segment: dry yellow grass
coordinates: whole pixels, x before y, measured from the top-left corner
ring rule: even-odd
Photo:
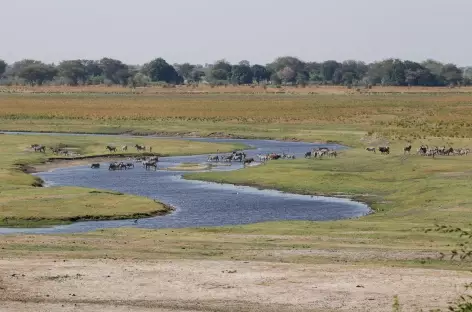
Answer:
[[[6,94],[0,95],[0,130],[57,131],[122,133],[136,131],[141,133],[162,132],[172,134],[198,132],[201,136],[214,132],[233,135],[280,138],[285,137],[295,137],[303,139],[315,139],[308,132],[315,130],[329,131],[352,130],[378,132],[391,138],[416,139],[427,136],[446,137],[472,137],[472,93],[455,93],[449,92],[434,94],[371,94],[337,95],[333,94],[303,95],[261,95],[207,94],[192,95],[184,94],[134,95],[74,94]],[[342,135],[337,137],[348,143]],[[328,140],[337,135],[326,136]]]
[[[353,87],[351,90],[344,86],[308,86],[304,87],[286,86],[278,88],[271,86],[266,87],[260,86],[250,86],[246,85],[236,86],[231,85],[212,87],[206,84],[201,84],[197,86],[190,85],[165,87],[159,86],[144,87],[133,89],[116,85],[112,86],[103,86],[105,85],[92,86],[0,86],[0,92],[7,93],[71,93],[122,94],[147,94],[151,95],[155,94],[202,93],[227,94],[239,93],[240,94],[270,94],[279,93],[302,94],[343,94],[366,93],[472,93],[472,87],[448,88],[450,87],[424,87],[420,86],[410,87],[382,86],[375,86],[370,89],[362,87]]]

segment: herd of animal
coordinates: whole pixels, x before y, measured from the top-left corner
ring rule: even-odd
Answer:
[[[135,144],[134,146],[138,152],[143,152],[147,151],[147,147],[143,145]],[[112,153],[117,152],[117,147],[116,147],[112,145],[107,145],[106,148],[108,151]],[[127,152],[128,150],[128,146],[126,145],[121,146],[121,152]],[[152,152],[152,147],[149,147],[149,152]]]
[[[226,155],[219,156],[221,155],[209,155],[207,159],[208,162],[228,162],[230,163],[234,161],[235,162],[239,162],[244,164],[244,166],[251,163],[255,161],[255,159],[253,158],[248,158],[245,152],[239,151],[234,151],[230,154]]]
[[[446,148],[445,146],[441,147],[433,146],[435,147],[428,147],[428,145],[421,145],[417,150],[416,154],[422,156],[432,156],[433,158],[437,155],[448,156],[453,156],[458,155],[462,156],[467,155],[471,152],[469,148],[457,148],[455,149],[451,147]],[[390,147],[386,146],[378,147],[378,151],[382,154],[390,154]],[[411,144],[403,147],[403,154],[411,154],[412,146]],[[365,149],[370,152],[376,153],[377,148],[373,147],[369,147]]]
[[[108,165],[108,170],[112,171],[119,170],[129,170],[135,168],[135,163],[141,163],[146,170],[157,169],[157,164],[159,160],[158,156],[146,157],[143,156],[128,160],[131,162],[113,162]],[[437,147],[430,147],[427,145],[421,145],[417,150],[416,154],[423,156],[432,156],[433,158],[437,155],[449,156],[460,155],[468,155],[471,149],[467,148]],[[245,166],[256,161],[251,157],[248,158],[245,152],[241,151],[234,151],[230,154],[222,155],[210,155],[207,159],[208,162],[241,162]],[[337,158],[338,154],[336,150],[325,147],[319,147],[305,153],[305,158],[313,158],[322,159],[324,156]],[[273,160],[284,159],[295,159],[295,154],[277,153],[268,153],[266,154],[257,154],[258,160],[262,163]],[[81,155],[70,151],[64,147],[48,147],[54,155],[77,156]],[[386,155],[390,154],[390,146],[380,146],[378,147],[367,147],[366,151],[374,153],[378,151],[382,154]],[[32,144],[31,149],[35,152],[46,153],[46,146],[38,144]],[[137,144],[134,146],[138,152],[148,151],[152,153],[152,148]],[[403,148],[403,154],[411,154],[412,149],[412,145],[410,144]],[[117,152],[117,147],[108,144],[105,149],[112,153]],[[99,169],[101,164],[95,163],[91,165],[91,169]],[[128,146],[123,144],[120,151],[128,152]]]
[[[207,159],[208,162],[240,162],[246,165],[256,161],[254,158],[248,158],[245,152],[239,151],[234,151],[230,154],[224,155],[209,155]],[[281,153],[283,154],[273,153],[269,153],[265,154],[257,154],[257,158],[258,158],[260,162],[265,162],[270,160],[285,159],[295,159],[295,155],[291,154]]]
[[[56,155],[71,156],[80,156],[80,154],[76,153],[71,151],[66,148],[56,147],[51,147],[47,148],[54,154]],[[46,153],[46,146],[38,144],[33,144],[30,146],[33,151],[36,152]]]
[[[327,148],[328,147],[318,147],[320,148],[315,148],[305,153],[305,158],[317,158],[322,159],[323,156],[332,157],[336,158],[338,156],[338,152],[336,150]]]
[[[109,164],[108,169],[108,170],[112,171],[119,170],[127,170],[134,169],[135,167],[135,163],[142,163],[142,165],[146,170],[150,170],[152,169],[157,170],[157,165],[159,160],[158,156],[153,156],[151,157],[138,157],[133,159],[132,162],[113,162]],[[95,163],[91,165],[91,169],[100,169],[100,163]]]

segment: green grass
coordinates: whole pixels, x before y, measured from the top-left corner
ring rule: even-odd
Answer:
[[[470,228],[470,221],[466,216],[472,212],[472,202],[470,198],[470,190],[472,179],[472,169],[471,156],[440,156],[435,159],[413,155],[404,157],[401,144],[392,145],[393,153],[388,156],[369,153],[361,148],[343,151],[337,159],[281,161],[272,161],[265,165],[248,168],[242,171],[197,173],[186,174],[187,178],[217,182],[250,185],[296,193],[331,196],[346,196],[366,202],[374,209],[375,213],[357,220],[307,223],[281,223],[276,226],[272,224],[242,227],[233,229],[239,231],[257,228],[254,232],[270,235],[290,234],[297,235],[306,235],[321,234],[333,236],[342,235],[338,231],[350,233],[358,238],[379,240],[379,245],[386,246],[395,241],[403,245],[417,244],[416,235],[435,224],[448,224],[461,227]],[[469,139],[453,140],[454,146],[466,146],[472,143]],[[440,139],[432,140],[428,143],[440,143]]]
[[[237,144],[217,144],[176,140],[141,138],[86,136],[62,136],[42,135],[38,136],[20,135],[2,135],[0,143],[0,226],[19,227],[34,227],[68,223],[78,221],[138,218],[147,217],[168,213],[171,208],[147,198],[125,194],[87,189],[83,188],[59,187],[40,188],[41,181],[37,178],[22,171],[27,167],[39,165],[50,159],[58,158],[49,151],[45,154],[32,152],[28,147],[32,144],[42,144],[48,146],[66,145],[69,150],[77,152],[83,157],[90,157],[110,154],[105,149],[105,145],[112,144],[116,146],[140,144],[153,147],[153,153],[161,155],[186,155],[216,152],[216,150],[229,151],[243,147]],[[135,155],[139,154],[130,147],[128,155]]]
[[[304,194],[347,196],[369,203],[376,213],[360,219],[326,222],[275,222],[231,227],[148,231],[123,229],[69,236],[53,236],[47,246],[66,244],[72,239],[96,242],[96,249],[87,256],[100,255],[101,250],[123,256],[126,250],[132,257],[161,257],[235,259],[316,263],[320,261],[355,261],[382,264],[400,263],[407,266],[448,266],[444,262],[426,261],[417,253],[443,251],[453,249],[458,239],[447,235],[423,232],[436,223],[472,228],[467,217],[472,210],[470,195],[472,168],[471,156],[441,157],[434,159],[416,156],[403,157],[402,147],[411,141],[415,149],[421,144],[461,147],[471,147],[471,94],[452,93],[442,94],[273,95],[103,95],[2,95],[0,103],[1,130],[51,131],[93,133],[117,133],[219,136],[300,140],[311,142],[341,142],[355,148],[344,152],[336,159],[279,161],[238,171],[189,174],[189,178],[257,186]],[[41,163],[45,158],[22,150],[30,143],[58,143],[65,138],[44,136],[44,142],[38,142],[39,138],[22,136],[25,141],[2,149],[0,179],[0,191],[5,192],[23,187],[31,191],[30,185],[37,183],[34,178],[16,170],[15,164]],[[67,141],[87,155],[101,154],[106,144],[123,145],[129,139],[116,137],[92,138],[84,136]],[[371,250],[376,256],[372,259],[355,260],[352,256],[292,254],[279,255],[276,251],[331,250],[360,253]],[[215,151],[215,145],[189,147],[169,144],[152,149],[156,153],[179,154]],[[369,154],[364,147],[388,144],[393,148],[392,156]],[[32,240],[30,247],[18,248],[26,253],[36,242],[50,239],[40,236]],[[398,260],[387,256],[395,252],[413,253]],[[136,143],[151,145],[144,139],[138,139]],[[107,244],[116,240],[116,245]]]

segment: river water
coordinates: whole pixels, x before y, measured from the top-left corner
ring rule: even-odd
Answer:
[[[346,199],[290,194],[272,190],[261,190],[251,187],[186,180],[181,177],[185,172],[160,170],[156,171],[146,171],[137,163],[135,170],[109,171],[106,163],[102,163],[101,169],[94,170],[87,166],[62,168],[35,174],[45,181],[46,187],[65,186],[76,186],[102,189],[149,197],[174,207],[175,211],[167,215],[137,220],[99,221],[79,222],[67,225],[44,228],[25,229],[11,228],[0,228],[0,234],[17,233],[70,233],[91,231],[105,228],[134,227],[154,229],[161,228],[207,227],[212,226],[237,225],[269,221],[292,220],[305,220],[316,221],[335,220],[359,217],[367,214],[371,211],[367,205]],[[304,153],[321,145],[298,142],[286,142],[270,140],[255,140],[204,138],[180,138],[187,140],[221,143],[232,142],[242,143],[253,148],[246,151],[249,157],[254,157],[259,153],[283,152],[294,154],[298,157],[303,157]],[[173,157],[160,158],[159,169],[172,167],[184,162],[205,163],[208,155],[197,155],[193,156]],[[234,163],[230,166],[222,166],[211,169],[214,171],[242,169],[241,163]],[[342,149],[343,146],[323,144],[331,148]],[[36,133],[24,133],[20,135],[33,135]]]

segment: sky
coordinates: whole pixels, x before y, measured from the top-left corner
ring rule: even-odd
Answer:
[[[368,62],[392,57],[419,61],[430,58],[445,62],[452,62],[462,66],[472,65],[472,41],[469,34],[472,29],[472,0],[245,0],[25,0],[0,0],[0,58],[10,63],[26,58],[38,59],[48,63],[69,59],[99,59],[106,56],[119,59],[128,64],[141,64],[161,56],[170,63],[189,62],[199,64],[212,63],[217,60],[225,59],[233,63],[247,59],[252,63],[267,64],[279,56],[296,56],[305,61],[341,60],[354,59]]]

